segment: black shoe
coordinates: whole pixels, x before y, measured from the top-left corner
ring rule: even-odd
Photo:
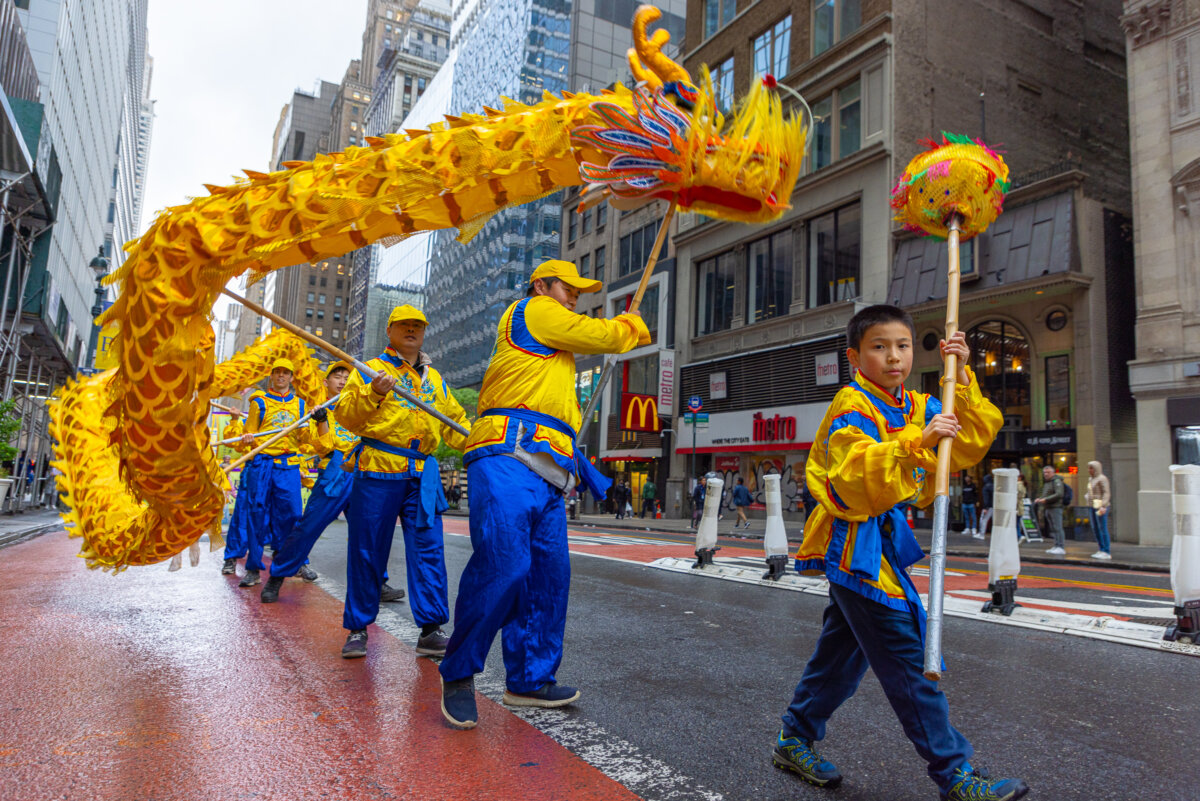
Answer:
[[[355,630],[350,632],[341,652],[341,656],[346,659],[366,657],[367,651],[367,632],[364,628],[363,630]]]
[[[311,583],[316,581],[319,577],[316,571],[307,565],[302,565],[296,574],[296,576],[301,578],[305,581]]]
[[[285,580],[285,577],[279,576],[270,576],[267,581],[260,595],[260,599],[262,603],[273,603],[278,600],[279,592]]]
[[[504,704],[514,706],[546,708],[556,708],[571,704],[581,696],[577,688],[547,682],[538,689],[530,693],[516,693],[506,689],[502,698]]]
[[[821,757],[816,751],[812,741],[788,736],[781,729],[773,750],[772,760],[775,767],[796,773],[807,782],[816,786],[833,789],[841,783],[842,777],[835,765]]]
[[[236,559],[225,559],[221,570],[221,574],[226,575],[235,574],[236,570]]]
[[[440,628],[435,628],[427,633],[423,633],[418,640],[416,647],[416,653],[424,655],[437,656],[444,656],[449,638]]]
[[[247,570],[238,585],[240,587],[244,588],[254,586],[260,583],[260,574],[258,570]]]
[[[445,718],[453,727],[461,729],[469,729],[475,727],[478,719],[473,677],[450,682],[443,681],[441,708]]]
[[[386,582],[382,585],[380,597],[381,602],[390,602],[399,601],[404,598],[406,593],[403,589],[393,588]]]

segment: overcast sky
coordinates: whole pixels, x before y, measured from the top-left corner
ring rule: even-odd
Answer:
[[[340,83],[349,61],[359,56],[368,0],[205,0],[198,2],[151,0],[149,7],[149,52],[155,63],[150,95],[156,102],[142,223],[143,232],[161,208],[182,203],[190,196],[206,194],[202,183],[225,184],[243,168],[268,170],[272,137],[282,108],[297,88],[311,92],[321,79]]]

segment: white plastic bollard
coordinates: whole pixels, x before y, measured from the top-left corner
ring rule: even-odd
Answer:
[[[1019,548],[1017,542],[1017,491],[1019,470],[1012,468],[1001,468],[992,471],[994,482],[994,510],[993,527],[988,559],[989,569],[989,583],[1004,578],[1017,578],[1021,569]]]
[[[705,504],[701,519],[697,527],[696,540],[696,551],[697,561],[694,567],[701,567],[712,564],[712,557],[716,550],[719,550],[717,528],[720,511],[723,486],[723,480],[718,478],[707,478]]]
[[[1170,566],[1170,577],[1175,599],[1176,623],[1168,627],[1164,640],[1200,643],[1200,465],[1171,465],[1174,529]]]
[[[1014,598],[1021,566],[1017,535],[1017,499],[1019,470],[1012,468],[1000,468],[992,471],[994,482],[994,517],[988,561],[989,575],[989,589],[993,594],[992,600],[984,604],[982,611],[1010,615],[1016,605]]]
[[[768,570],[761,578],[774,581],[782,578],[785,572],[789,549],[786,530],[782,513],[782,498],[780,486],[781,478],[778,474],[764,476],[764,488],[766,512],[766,520],[763,544]]]

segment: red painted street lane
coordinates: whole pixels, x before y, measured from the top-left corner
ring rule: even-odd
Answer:
[[[384,799],[635,799],[632,793],[497,704],[480,697],[480,726],[469,732],[452,731],[441,719],[436,664],[375,626],[370,631],[371,654],[363,660],[342,660],[341,604],[316,586],[289,580],[279,604],[261,605],[257,588],[238,590],[235,576],[219,576],[217,555],[205,554],[200,568],[169,573],[164,566],[132,569],[116,577],[86,569],[65,533],[54,533],[5,549],[0,564],[0,627],[5,645],[0,660],[0,799]]]

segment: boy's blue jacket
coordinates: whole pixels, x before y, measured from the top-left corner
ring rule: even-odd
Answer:
[[[924,555],[903,514],[908,504],[924,507],[931,503],[935,493],[936,451],[921,446],[924,427],[942,409],[939,399],[904,389],[900,399],[859,372],[853,381],[836,395],[819,426],[806,466],[807,486],[819,505],[805,524],[804,537],[796,555],[796,569],[806,575],[825,575],[829,580],[894,609],[924,611],[906,569]],[[975,378],[968,367],[969,384],[956,387],[955,413],[962,427],[953,444],[951,470],[962,470],[981,461],[1004,421],[998,408],[982,396]]]

